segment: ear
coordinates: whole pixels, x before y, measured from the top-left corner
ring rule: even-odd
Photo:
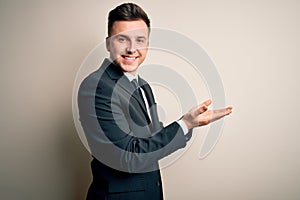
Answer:
[[[110,51],[110,37],[106,37],[106,48],[109,53]]]

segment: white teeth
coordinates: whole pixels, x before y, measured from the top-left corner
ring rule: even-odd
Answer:
[[[137,58],[133,57],[125,57],[125,59],[131,60],[135,60]]]

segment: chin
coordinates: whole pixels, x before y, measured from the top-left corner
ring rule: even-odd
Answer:
[[[136,64],[135,66],[121,65],[121,69],[122,67],[123,71],[128,72],[133,72],[137,70],[138,66]]]

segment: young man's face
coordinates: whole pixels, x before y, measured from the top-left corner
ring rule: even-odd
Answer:
[[[143,20],[137,20],[135,21],[118,21],[114,22],[111,33],[111,37],[107,38],[106,43],[107,50],[110,52],[110,58],[117,64],[121,67],[123,71],[128,72],[135,75],[139,65],[144,61],[148,50],[149,38],[149,32],[148,28],[146,24]]]

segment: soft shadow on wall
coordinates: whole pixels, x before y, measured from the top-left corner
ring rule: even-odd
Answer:
[[[80,140],[79,136],[78,136],[74,125],[73,120],[70,116],[72,114],[68,113],[68,116],[64,119],[66,119],[66,123],[62,123],[60,127],[61,127],[61,140],[59,145],[58,145],[60,153],[59,152],[61,163],[61,167],[65,168],[66,175],[64,174],[65,177],[71,185],[70,186],[70,191],[68,194],[70,195],[70,199],[79,200],[85,199],[86,193],[88,189],[91,179],[90,164],[91,158],[90,154],[84,146]]]

